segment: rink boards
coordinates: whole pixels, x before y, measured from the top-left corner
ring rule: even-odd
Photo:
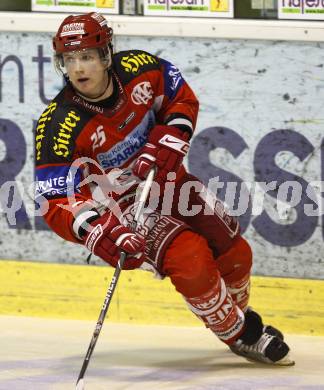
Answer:
[[[56,264],[9,261],[0,261],[0,315],[12,315],[16,316],[87,320],[96,321],[114,270],[105,266]],[[291,334],[324,335],[324,282],[317,280],[305,280],[252,276],[251,304],[263,317],[265,321],[279,327],[284,331]],[[137,270],[122,273],[109,310],[108,317],[111,322],[163,325],[201,326],[200,322],[189,312],[181,296],[175,290],[168,279],[158,280],[151,273]]]
[[[218,192],[214,181],[214,192],[230,206],[234,206],[232,194],[242,195],[232,211],[240,220],[241,232],[253,248],[255,273],[261,275],[324,280],[324,270],[322,257],[324,240],[324,204],[320,189],[324,182],[323,103],[324,99],[323,76],[323,42],[297,42],[285,41],[281,29],[276,27],[277,33],[273,32],[273,39],[279,34],[280,40],[228,39],[177,37],[161,37],[118,35],[113,43],[116,51],[135,49],[158,53],[178,67],[200,101],[200,110],[195,133],[184,165],[207,185],[216,178],[220,185]],[[5,48],[0,61],[1,74],[0,155],[2,171],[0,186],[3,200],[11,197],[12,185],[15,189],[15,202],[2,202],[3,216],[0,220],[2,258],[43,262],[81,264],[88,255],[87,250],[50,233],[41,216],[43,210],[35,210],[34,193],[34,136],[35,124],[40,114],[62,87],[62,79],[53,70],[51,42],[52,33],[30,31],[0,32],[0,47]],[[260,38],[269,25],[265,20],[261,26],[254,26],[255,37]],[[287,184],[292,185],[293,203],[283,196],[288,195]],[[168,32],[171,22],[167,20],[168,28],[160,28],[159,33]],[[38,23],[31,24],[26,14],[26,26],[38,27]],[[307,29],[303,29],[303,35],[315,36]],[[300,37],[298,27],[292,37]],[[215,32],[220,30],[219,20]],[[237,26],[244,21],[234,21]],[[264,182],[271,186],[264,189]],[[12,27],[18,25],[10,21]],[[141,19],[138,24],[145,25]]]

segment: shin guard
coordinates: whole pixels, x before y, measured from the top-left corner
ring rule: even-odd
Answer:
[[[240,308],[233,302],[232,298],[225,285],[224,281],[220,278],[216,285],[206,293],[198,297],[185,299],[191,311],[205,323],[206,327],[210,328],[225,344],[230,344],[240,336],[244,329],[244,314]]]
[[[235,304],[239,306],[241,310],[245,312],[248,306],[249,299],[250,295],[250,274],[249,274],[245,276],[245,277],[238,281],[227,284],[227,288]]]

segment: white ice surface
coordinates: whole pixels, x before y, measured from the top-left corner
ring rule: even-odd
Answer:
[[[290,389],[315,390],[324,390],[324,337],[294,336],[288,334],[287,339],[296,362],[296,366],[283,368],[251,363],[233,354],[206,329],[200,328],[129,325],[113,324],[107,319],[85,376],[85,390],[153,390],[286,390]],[[96,321],[73,321],[1,316],[0,321],[0,390],[62,390],[75,389],[76,382]]]

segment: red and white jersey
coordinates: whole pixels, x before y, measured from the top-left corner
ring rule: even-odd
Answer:
[[[36,201],[47,199],[49,208],[44,216],[50,228],[66,240],[77,241],[72,229],[73,215],[68,207],[62,207],[70,204],[69,199],[73,193],[73,198],[81,204],[92,199],[92,193],[88,186],[80,185],[84,178],[104,172],[108,174],[114,170],[122,171],[127,180],[131,174],[131,165],[140,153],[147,140],[150,131],[156,123],[175,126],[186,131],[193,132],[196,122],[199,104],[194,94],[176,67],[169,62],[143,51],[132,50],[116,53],[113,58],[113,69],[114,93],[109,102],[92,103],[81,98],[69,84],[56,96],[41,115],[36,128],[35,141],[36,178],[37,182]],[[88,158],[86,163],[78,164],[75,170],[70,168],[81,158]],[[179,175],[185,168],[181,167]]]

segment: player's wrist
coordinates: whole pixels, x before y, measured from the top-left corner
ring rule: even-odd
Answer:
[[[77,214],[74,218],[74,220],[72,226],[73,231],[75,235],[79,240],[83,240],[92,229],[93,227],[92,225],[100,216],[99,212],[95,209],[91,209],[85,210]]]
[[[159,124],[154,126],[149,135],[149,140],[153,141],[153,143],[158,142],[163,136],[167,135],[171,135],[182,140],[188,141],[191,137],[191,132],[190,132],[186,129],[172,125],[159,125]]]

